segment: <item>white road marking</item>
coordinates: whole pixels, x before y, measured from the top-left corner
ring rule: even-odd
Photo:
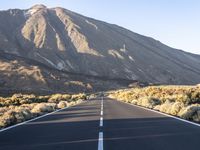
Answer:
[[[101,116],[103,116],[103,110],[101,110]]]
[[[98,146],[98,150],[103,150],[103,132],[99,132]]]
[[[50,113],[45,114],[35,118],[22,122],[15,125],[10,126],[6,128],[0,130],[0,133],[7,130],[20,126],[25,124],[39,119],[47,116],[55,113],[66,109],[77,105],[73,105],[73,106],[68,107],[57,110]],[[82,102],[78,104],[84,103]]]
[[[103,98],[102,96],[101,104],[101,108],[103,111]]]
[[[103,117],[100,117],[100,127],[103,127]]]
[[[122,101],[118,101],[120,102],[134,106],[140,108],[150,111],[160,114],[161,114],[168,117],[176,119],[180,121],[194,125],[200,127],[200,124],[196,123],[186,120],[179,118],[175,116],[170,115],[162,112],[147,108],[141,106],[128,103]]]
[[[101,110],[100,115],[103,116],[103,98],[102,96],[101,105]]]
[[[103,132],[99,132],[98,146],[98,150],[103,150]],[[103,127],[103,98],[102,96],[101,103],[101,107],[100,118],[100,122],[99,126],[102,127]]]

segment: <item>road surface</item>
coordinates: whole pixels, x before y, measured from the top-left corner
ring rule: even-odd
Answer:
[[[99,99],[91,100],[55,113],[39,119],[11,129],[1,132],[0,133],[0,150],[104,150],[177,150],[193,150],[200,149],[199,141],[200,137],[200,127],[154,112],[117,101],[106,98],[102,101],[100,97]]]

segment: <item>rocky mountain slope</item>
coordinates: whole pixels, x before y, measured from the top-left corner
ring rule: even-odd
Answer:
[[[42,5],[36,5],[31,8],[26,10],[14,9],[0,12],[0,51],[17,56],[19,56],[34,62],[38,62],[56,70],[66,71],[68,72],[101,77],[116,78],[149,82],[153,83],[178,84],[195,84],[200,82],[200,56],[171,48],[149,37],[143,36],[118,26],[86,17],[62,8],[48,8]],[[12,64],[12,62],[7,62],[8,64]],[[44,83],[41,80],[41,85]]]
[[[116,79],[112,79],[104,77],[98,77],[80,74],[72,73],[67,72],[58,70],[47,66],[39,62],[28,59],[11,54],[4,53],[0,52],[0,96],[9,95],[15,93],[31,93],[40,94],[63,93],[70,93],[91,92],[104,91],[110,89],[115,89],[123,87],[127,87],[130,83],[134,83],[130,80]]]

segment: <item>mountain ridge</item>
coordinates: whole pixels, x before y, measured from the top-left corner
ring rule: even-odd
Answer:
[[[36,5],[28,9],[21,10],[19,9],[12,9],[5,11],[0,11],[0,21],[2,22],[0,25],[0,51],[22,57],[25,59],[33,60],[52,68],[70,73],[74,73],[86,76],[106,77],[109,79],[123,79],[129,81],[134,81],[164,84],[195,84],[200,83],[200,55],[198,55],[175,49],[168,46],[155,39],[133,32],[117,25],[108,23],[84,16],[69,10],[60,7],[48,8],[43,5]]]

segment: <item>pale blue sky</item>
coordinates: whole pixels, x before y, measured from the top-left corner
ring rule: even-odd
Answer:
[[[28,8],[36,4],[43,4],[49,7],[53,7],[60,6],[65,8],[82,14],[93,18],[122,26],[140,34],[152,37],[172,47],[185,50],[191,52],[200,54],[200,0],[9,0],[5,1],[1,0],[0,9],[1,10],[12,8]]]

